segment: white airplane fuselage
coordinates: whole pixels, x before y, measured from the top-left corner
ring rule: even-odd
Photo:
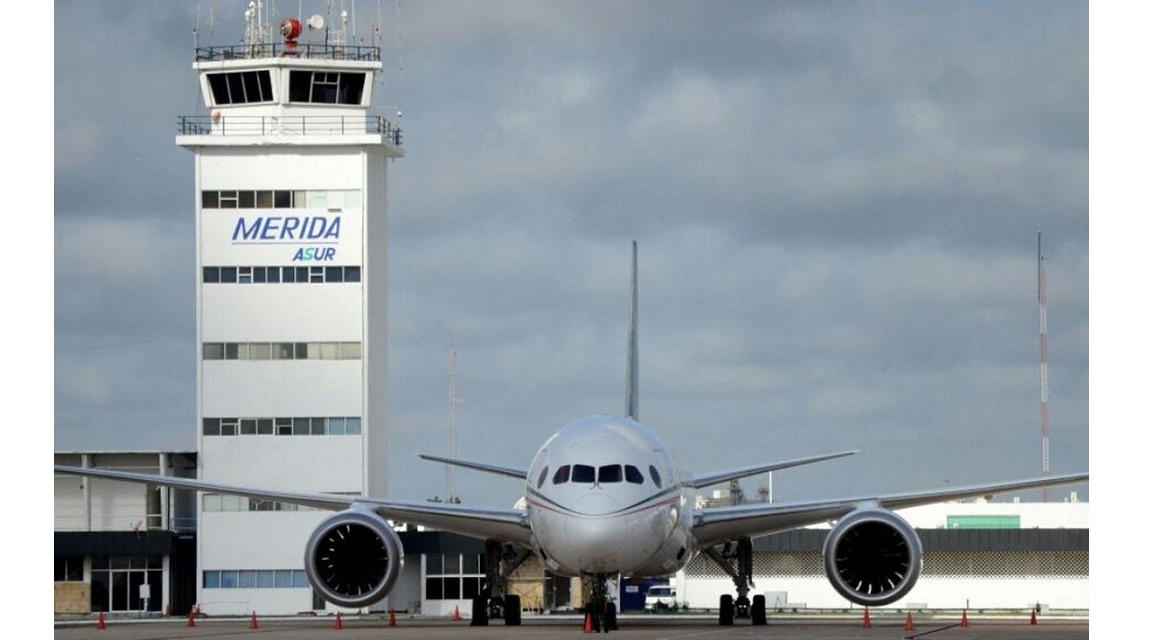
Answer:
[[[667,575],[681,569],[695,554],[695,542],[691,532],[695,499],[694,490],[683,486],[671,455],[657,435],[631,419],[612,416],[594,416],[573,422],[556,433],[540,448],[527,472],[526,509],[533,536],[532,545],[549,570],[562,575],[615,574],[638,577]]]

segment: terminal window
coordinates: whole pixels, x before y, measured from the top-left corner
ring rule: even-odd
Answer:
[[[425,579],[426,599],[431,600],[447,600],[470,599],[479,595],[483,576],[483,555],[467,554],[432,554],[425,555]]]
[[[59,582],[70,581],[83,581],[84,577],[84,556],[55,556],[55,581]]]
[[[206,589],[255,588],[305,588],[309,586],[305,570],[204,570],[202,586]]]
[[[203,499],[203,512],[238,512],[259,511],[263,512],[280,511],[317,511],[317,508],[269,500],[217,494],[204,494]]]

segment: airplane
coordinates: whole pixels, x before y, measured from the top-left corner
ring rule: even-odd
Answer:
[[[421,525],[485,540],[485,587],[483,595],[473,600],[473,625],[486,625],[491,617],[513,626],[521,624],[519,597],[506,592],[506,577],[532,553],[554,574],[583,578],[590,587],[598,627],[616,628],[615,606],[609,599],[609,582],[620,577],[644,578],[672,575],[703,553],[732,577],[736,595],[722,595],[718,604],[719,625],[732,625],[735,619],[749,619],[754,626],[767,624],[765,596],[747,597],[752,587],[752,538],[834,521],[823,545],[824,569],[832,587],[845,599],[859,606],[883,606],[904,597],[919,579],[923,546],[914,528],[894,510],[933,503],[1084,482],[1087,472],[940,489],[799,501],[698,507],[695,494],[699,489],[750,476],[852,455],[857,451],[845,451],[689,475],[680,472],[662,438],[639,422],[637,314],[638,309],[637,246],[633,241],[624,412],[620,415],[596,415],[577,419],[547,438],[526,469],[421,454],[424,459],[524,481],[523,508],[482,508],[458,504],[398,502],[382,498],[277,490],[138,473],[54,465],[54,472],[291,503],[335,512],[320,523],[306,542],[304,560],[308,581],[327,601],[346,608],[366,608],[385,598],[401,573],[404,553],[391,521]]]

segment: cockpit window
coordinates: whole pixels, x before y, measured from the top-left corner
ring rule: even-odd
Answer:
[[[599,467],[598,474],[598,482],[603,483],[618,483],[623,480],[622,469],[621,465],[617,464],[613,465],[607,465]]]
[[[660,475],[655,466],[650,465],[649,472],[653,482],[658,488],[662,487],[662,481]]]
[[[545,481],[547,477],[549,472],[549,467],[545,466],[539,475],[537,485],[537,489],[541,488]]]
[[[570,469],[570,465],[564,465],[558,468],[552,480],[553,484],[561,484],[569,482]]]
[[[625,478],[627,482],[635,484],[643,484],[643,475],[634,465],[626,465],[624,469],[625,473]]]
[[[552,477],[552,484],[562,484],[570,482],[591,484],[596,483],[614,483],[627,482],[633,484],[642,484],[646,481],[641,471],[636,466],[619,464],[603,465],[598,468],[588,465],[564,465],[556,469],[555,473]],[[661,484],[660,476],[654,467],[650,467],[650,473],[655,484],[659,488]],[[550,469],[546,467],[541,471],[537,484],[538,488],[544,483]]]
[[[571,478],[573,482],[582,483],[595,483],[595,468],[588,465],[573,465],[572,478]]]

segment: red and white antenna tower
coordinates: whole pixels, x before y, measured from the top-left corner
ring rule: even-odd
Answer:
[[[1049,476],[1049,415],[1047,366],[1048,362],[1047,306],[1046,283],[1046,278],[1041,247],[1041,233],[1038,232],[1037,254],[1038,258],[1038,288],[1040,347],[1039,353],[1040,359],[1041,437],[1042,476]],[[1042,491],[1042,501],[1047,502],[1050,496],[1046,486]]]

